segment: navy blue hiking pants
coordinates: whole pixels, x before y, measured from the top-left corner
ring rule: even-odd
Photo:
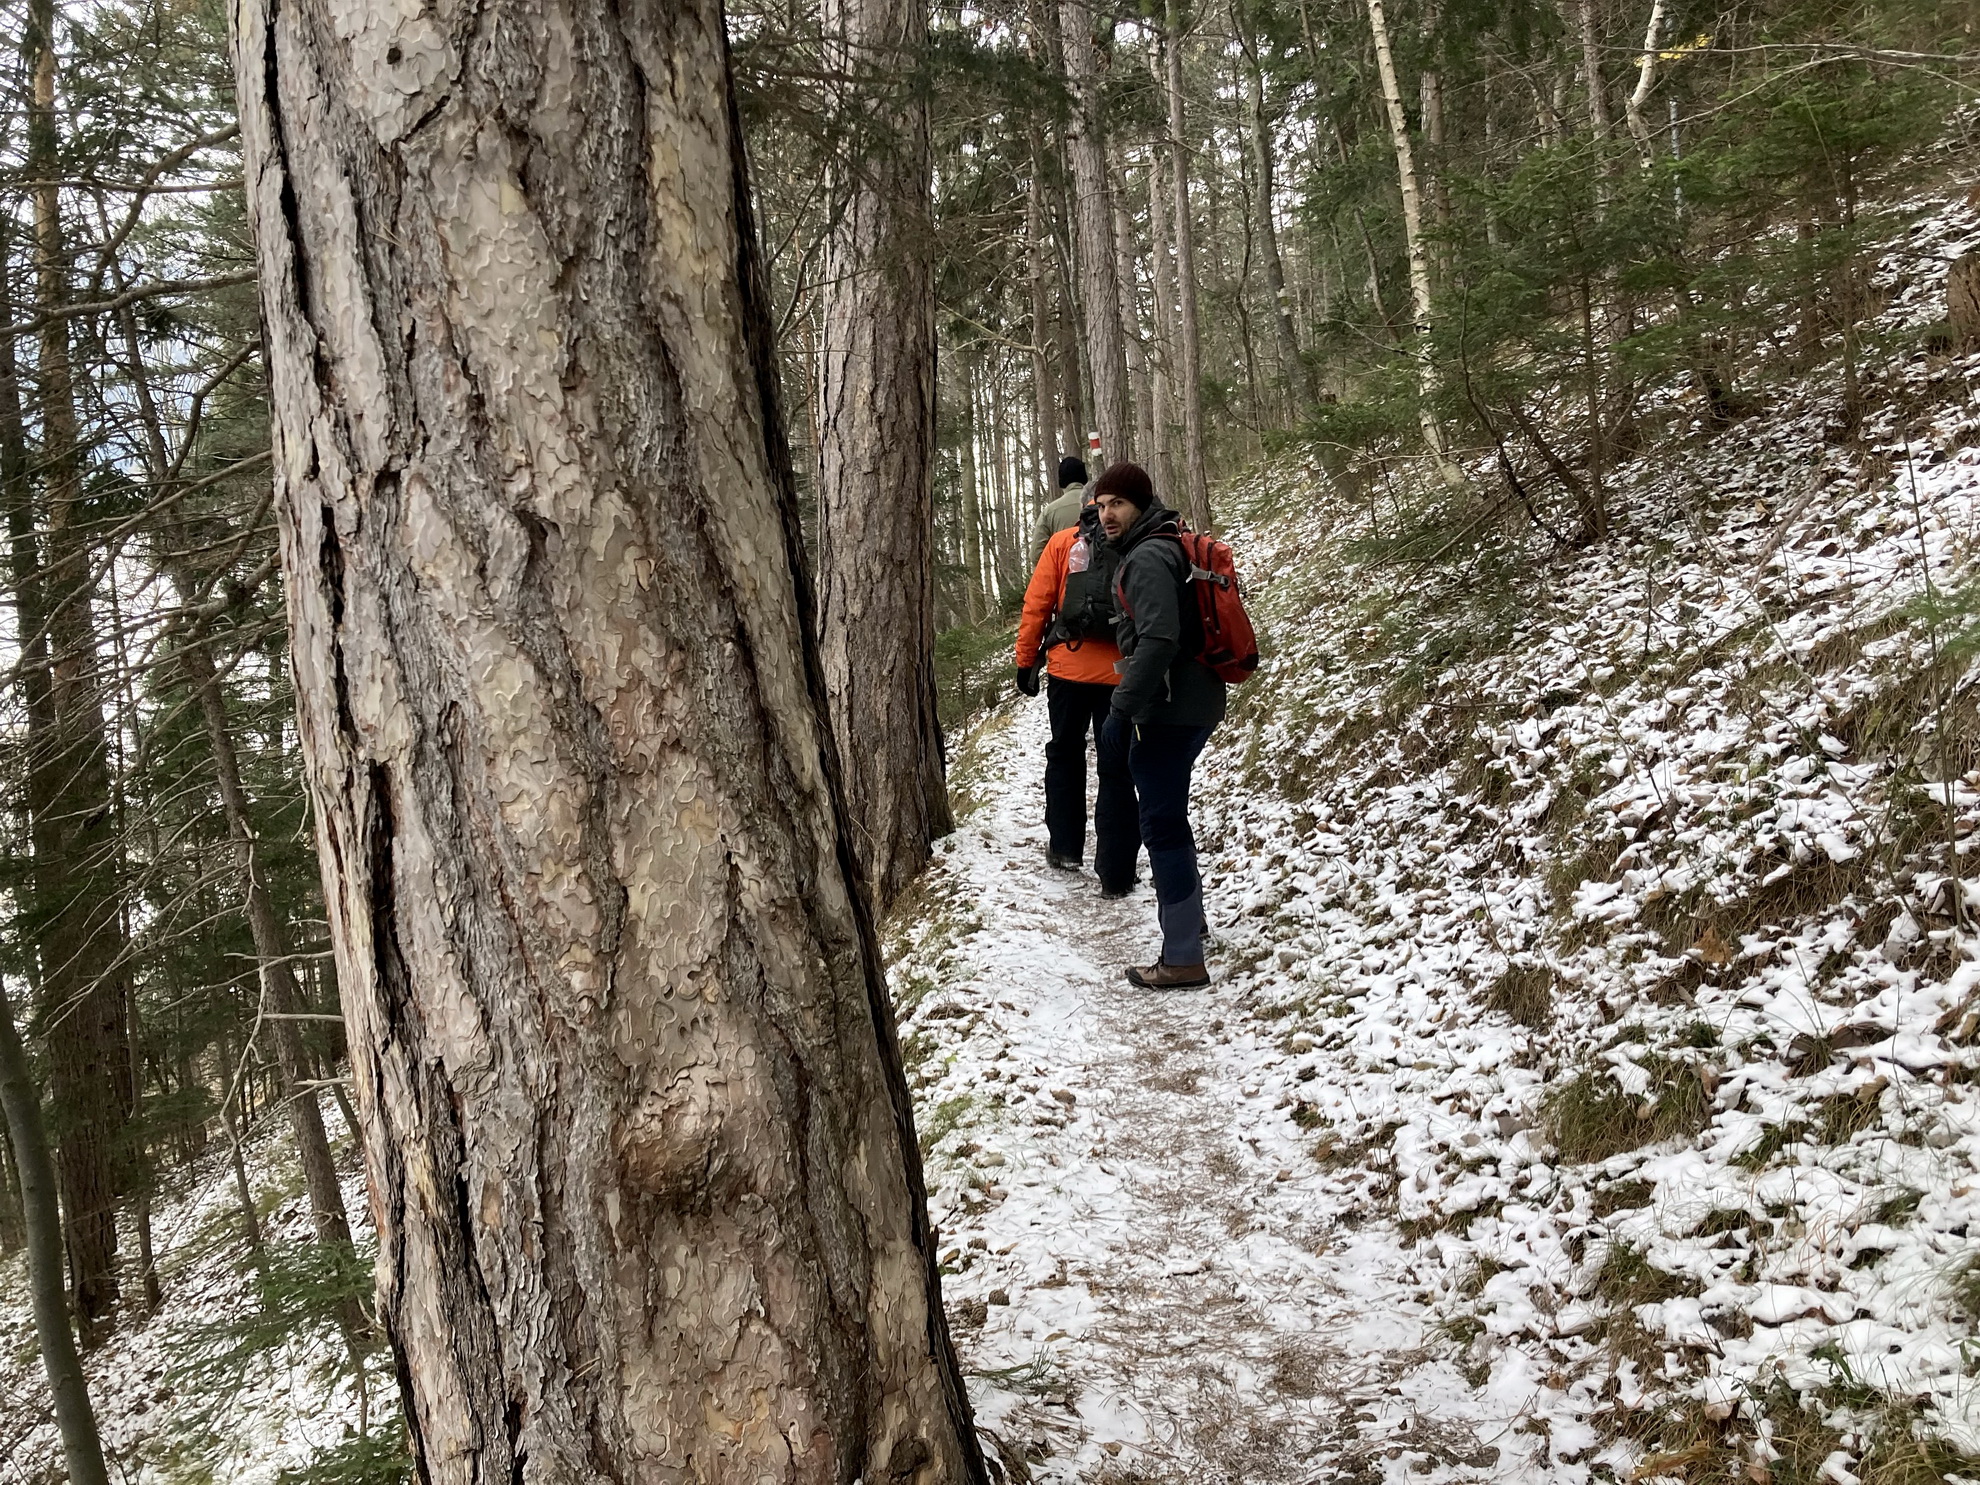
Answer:
[[[1162,963],[1192,967],[1203,963],[1202,938],[1205,924],[1195,842],[1189,819],[1189,791],[1193,767],[1213,731],[1211,727],[1149,723],[1135,726],[1129,753],[1129,766],[1139,803],[1140,834],[1148,852],[1163,937]]]

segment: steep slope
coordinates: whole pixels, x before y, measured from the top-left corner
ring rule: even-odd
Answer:
[[[1973,1325],[1980,1308],[1980,1002],[1969,847],[1980,818],[1972,599],[1980,512],[1980,362],[1919,351],[1889,366],[1859,438],[1833,444],[1834,372],[1812,375],[1726,434],[1678,436],[1623,470],[1629,534],[1506,581],[1362,568],[1346,555],[1388,512],[1337,500],[1315,466],[1262,470],[1237,533],[1271,657],[1205,758],[1202,821],[1221,984],[1187,1007],[1134,995],[1116,977],[1146,940],[1122,940],[1122,917],[1044,877],[1028,827],[1037,718],[994,717],[975,741],[980,807],[930,877],[926,918],[898,944],[958,1302],[991,1413],[1033,1446],[1060,1438],[1039,1477],[1812,1480],[1980,1478]],[[1935,318],[1948,257],[1980,236],[1972,205],[1924,200],[1879,267],[1888,339]],[[1262,1429],[1275,1465],[1233,1463],[1219,1418]],[[1012,1402],[1009,1367],[1024,1381],[1062,1406]],[[1308,1356],[1290,1388],[1262,1358]]]

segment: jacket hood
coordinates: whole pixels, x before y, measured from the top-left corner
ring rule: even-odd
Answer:
[[[1177,534],[1180,528],[1180,514],[1163,504],[1159,495],[1128,529],[1110,543],[1119,554],[1125,555],[1150,537],[1162,534]]]

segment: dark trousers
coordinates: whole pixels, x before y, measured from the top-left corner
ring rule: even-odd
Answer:
[[[1048,676],[1048,709],[1052,736],[1046,748],[1045,788],[1047,829],[1052,852],[1076,861],[1084,861],[1087,812],[1087,741],[1094,736],[1099,790],[1093,817],[1095,832],[1094,869],[1104,890],[1124,891],[1133,884],[1140,841],[1135,794],[1127,759],[1098,746],[1098,733],[1110,709],[1114,688],[1106,684],[1071,682]]]
[[[1203,963],[1202,938],[1205,926],[1196,848],[1188,814],[1189,790],[1193,766],[1211,735],[1213,728],[1144,723],[1135,728],[1128,761],[1139,803],[1140,834],[1148,850],[1163,937],[1163,963],[1190,966]]]

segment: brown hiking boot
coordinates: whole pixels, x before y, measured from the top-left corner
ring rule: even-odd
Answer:
[[[1179,966],[1169,965],[1159,960],[1155,964],[1145,967],[1130,967],[1125,972],[1129,982],[1139,987],[1155,990],[1181,990],[1207,987],[1211,982],[1206,965]]]

